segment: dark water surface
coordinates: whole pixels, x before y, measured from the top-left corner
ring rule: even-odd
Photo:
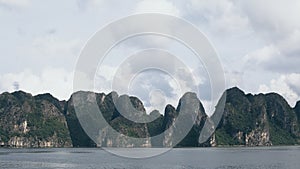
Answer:
[[[0,169],[83,169],[121,169],[125,168],[132,169],[150,169],[154,168],[163,169],[300,169],[300,147],[265,147],[263,148],[186,148],[174,149],[164,154],[155,157],[144,159],[132,159],[115,156],[103,150],[99,149],[74,148],[66,149],[0,149]]]

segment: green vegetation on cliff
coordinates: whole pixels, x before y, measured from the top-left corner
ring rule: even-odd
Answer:
[[[201,103],[193,93],[187,93],[180,100],[176,109],[171,105],[167,105],[163,116],[157,110],[147,114],[142,102],[137,97],[130,97],[125,95],[119,96],[116,92],[112,92],[107,95],[103,93],[84,92],[82,91],[74,93],[68,101],[60,101],[49,94],[45,94],[34,96],[30,94],[20,91],[12,93],[4,93],[0,94],[0,145],[23,147],[94,147],[99,146],[122,147],[168,147],[172,146],[181,147],[220,146],[259,146],[282,145],[292,145],[299,144],[300,138],[300,102],[298,102],[294,108],[290,107],[283,97],[275,93],[253,95],[247,94],[235,87],[226,91],[226,101],[224,111],[221,120],[214,133],[206,142],[199,144],[198,139],[201,132],[208,117]],[[181,129],[177,127],[176,121],[182,105],[201,105],[191,114],[185,112],[183,123],[189,124],[192,123],[192,128],[187,134],[177,145],[173,145],[173,137],[174,133],[182,133]],[[94,112],[95,108],[88,106],[96,102],[97,107],[110,127],[104,126],[96,128],[90,128],[92,135],[88,135],[82,126],[78,117],[90,120],[90,127],[97,123],[97,113]],[[75,110],[75,103],[79,109],[86,111],[86,114],[78,114]],[[136,122],[132,121],[126,117],[136,117],[143,122]],[[143,138],[144,140],[137,142],[130,138]],[[164,133],[167,129],[169,133]]]
[[[223,117],[216,131],[216,140],[218,145],[236,145],[257,146],[280,145],[291,145],[298,144],[297,139],[299,136],[299,131],[298,120],[295,112],[288,104],[283,97],[275,93],[254,95],[248,94],[247,96],[244,92],[237,88],[231,88],[226,91],[227,97]]]
[[[68,128],[65,119],[60,102],[49,94],[45,94],[41,95],[33,96],[30,94],[20,91],[12,93],[4,93],[0,95],[0,142],[4,142],[7,146],[26,147],[68,147],[72,145]]]

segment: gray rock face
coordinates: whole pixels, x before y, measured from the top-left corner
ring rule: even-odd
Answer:
[[[245,93],[237,88],[227,89],[225,108],[220,122],[217,126],[213,121],[217,116],[208,117],[201,103],[195,93],[186,93],[179,101],[177,108],[167,104],[163,115],[156,111],[147,114],[143,104],[138,98],[125,95],[119,96],[115,91],[108,94],[81,91],[74,93],[68,101],[60,101],[49,94],[44,94],[35,96],[21,91],[12,93],[0,93],[0,146],[23,147],[117,147],[191,147],[232,145],[255,146],[286,145],[299,144],[300,138],[299,130],[300,122],[300,101],[292,109],[282,96],[274,93],[253,95]],[[104,121],[98,121],[101,114]],[[79,120],[86,119],[86,123]],[[210,132],[216,129],[214,133]]]
[[[33,96],[30,94],[20,91],[12,93],[4,93],[0,95],[0,141],[2,146],[19,147],[71,147],[72,145],[65,117],[63,113],[63,108],[60,102],[49,94],[45,94],[41,95]]]
[[[168,130],[168,131],[164,133],[163,144],[164,147],[172,147],[173,145],[173,140],[172,138],[175,127],[175,121],[178,114],[175,109],[172,105],[167,105],[165,109],[165,114],[163,122],[163,126],[164,130]]]
[[[173,106],[170,105],[166,106],[163,126],[166,131],[165,134],[163,146],[167,147],[171,147],[175,146],[180,147],[190,147],[205,146],[209,146],[209,143],[199,143],[198,141],[200,133],[207,118],[207,116],[201,103],[197,97],[195,93],[186,93],[179,101],[178,106],[176,110]]]
[[[295,106],[294,109],[295,112],[297,116],[298,124],[298,128],[300,131],[300,101],[298,101]]]
[[[238,88],[234,88],[227,90],[227,99],[224,114],[221,122],[216,131],[216,141],[218,145],[235,145],[258,146],[283,145],[297,144],[297,138],[299,134],[298,121],[295,112],[281,96],[275,93],[254,95],[249,94],[247,95]]]
[[[148,131],[147,124],[143,123],[139,123],[129,120],[134,117],[138,119],[146,118],[147,116],[143,105],[141,101],[134,97],[130,97],[125,95],[119,96],[114,92],[107,95],[88,92],[78,92],[73,94],[68,104],[67,119],[69,119],[69,126],[71,130],[71,136],[74,144],[78,146],[83,146],[116,147],[151,147],[151,142]],[[106,122],[102,121],[98,113],[102,113],[103,116]],[[78,117],[87,120],[79,122]],[[93,105],[97,105],[98,106],[93,108]],[[82,128],[80,125],[86,125]],[[76,108],[78,112],[74,112]],[[77,130],[73,129],[77,126]]]

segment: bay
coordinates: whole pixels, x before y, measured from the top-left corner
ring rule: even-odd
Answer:
[[[110,153],[104,150],[95,148],[60,148],[38,149],[14,149],[0,148],[0,168],[3,169],[126,169],[150,169],[154,168],[165,169],[246,169],[299,169],[300,165],[300,147],[296,146],[290,146],[288,147],[257,147],[217,148],[175,148],[161,155],[149,158],[139,159],[124,158]],[[131,151],[129,148],[125,151]]]

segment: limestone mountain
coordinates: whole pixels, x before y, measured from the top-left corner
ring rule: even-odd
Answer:
[[[142,123],[136,123],[124,117],[122,114],[126,113],[129,117],[132,116],[140,118],[144,118],[148,117],[141,101],[135,97],[130,97],[126,95],[119,96],[115,91],[109,94],[88,92],[81,91],[73,94],[68,102],[66,117],[69,125],[71,137],[73,141],[73,145],[78,147],[85,146],[126,147],[141,147],[150,145],[149,134],[147,125]],[[84,122],[78,120],[78,115],[82,119],[86,118],[89,124],[92,126],[87,133],[81,126]],[[100,124],[96,121],[94,121],[98,111],[103,115],[105,121]],[[148,138],[142,143],[134,143],[129,137]],[[81,109],[82,113],[76,113],[74,108]],[[94,108],[90,105],[97,105]],[[123,110],[121,114],[118,110]],[[75,108],[74,103],[77,104]],[[88,116],[95,116],[93,117],[86,117]],[[109,125],[102,125],[106,123]],[[129,106],[133,104],[133,107]],[[97,128],[93,127],[97,125]]]
[[[222,111],[220,123],[215,127],[211,121],[216,117],[215,113],[211,118],[206,114],[202,104],[195,93],[188,92],[181,97],[176,108],[171,105],[167,105],[163,114],[155,110],[147,115],[143,103],[136,97],[124,95],[119,96],[115,91],[108,94],[83,91],[73,93],[68,101],[60,101],[49,94],[44,94],[35,96],[21,91],[11,93],[7,92],[0,94],[0,146],[25,147],[141,147],[189,147],[235,145],[253,146],[290,145],[299,144],[300,108],[300,101],[292,109],[283,97],[275,93],[253,95],[247,94],[235,87],[225,91],[226,98],[225,107]],[[202,131],[217,130],[204,137]],[[201,135],[204,140],[200,144],[198,141]],[[99,120],[102,116],[104,121]]]
[[[7,92],[0,95],[0,145],[9,145],[19,147],[71,147],[72,145],[69,132],[66,121],[63,111],[65,102],[61,102],[49,94],[45,94],[34,96],[30,94],[21,91],[17,91],[19,92],[7,93]]]
[[[300,129],[300,101],[298,101],[295,106],[294,109],[294,110],[297,115],[298,121],[298,125]]]
[[[198,140],[200,132],[201,131],[207,116],[204,110],[203,106],[197,97],[195,93],[186,93],[179,101],[179,103],[176,109],[171,105],[167,105],[165,111],[165,115],[163,121],[163,130],[168,130],[165,132],[163,146],[166,147],[170,147],[174,146],[181,147],[194,147],[203,146],[206,144],[198,144]],[[183,114],[182,115],[181,119],[178,119],[179,114]],[[188,133],[183,135],[186,137],[180,137],[184,133]],[[189,124],[193,124],[190,127]],[[184,130],[188,129],[188,131]],[[179,138],[175,138],[178,136]]]
[[[217,128],[216,133],[216,140],[218,145],[237,145],[256,146],[279,145],[291,145],[299,143],[297,139],[299,136],[299,126],[298,119],[294,110],[291,108],[283,97],[275,93],[253,95],[251,94],[246,94],[236,87],[227,90],[226,104],[222,119]]]

